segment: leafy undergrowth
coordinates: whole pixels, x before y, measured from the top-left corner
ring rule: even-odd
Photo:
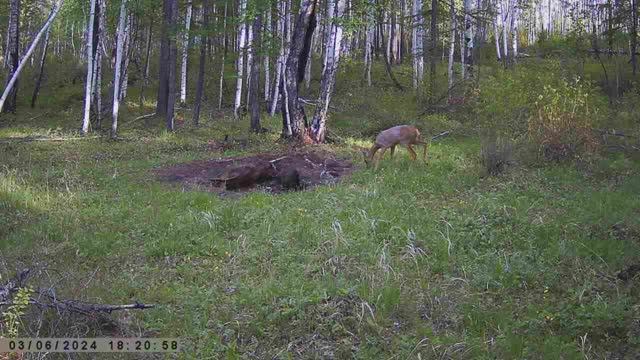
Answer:
[[[569,163],[537,168],[516,167],[497,177],[480,177],[479,140],[453,136],[431,145],[429,163],[411,162],[405,150],[399,150],[394,160],[385,157],[378,172],[362,167],[338,184],[282,194],[251,193],[226,200],[210,193],[183,190],[158,182],[151,170],[188,161],[285,150],[275,131],[264,135],[242,135],[246,125],[220,120],[196,129],[185,127],[173,134],[147,128],[125,117],[121,141],[94,138],[59,141],[8,141],[0,144],[0,255],[2,278],[21,265],[72,272],[79,278],[90,278],[82,296],[91,301],[117,304],[138,301],[158,304],[157,308],[131,314],[140,330],[158,337],[180,337],[184,342],[184,358],[415,358],[537,358],[632,357],[640,355],[640,297],[637,278],[622,283],[615,274],[640,261],[640,163],[623,156],[576,165]],[[46,135],[33,122],[17,120],[1,130],[3,138]],[[246,139],[243,146],[213,152],[207,145],[211,139],[222,140],[225,134]],[[327,145],[323,148],[363,163],[349,145]],[[367,144],[360,129],[342,133],[349,142]],[[341,130],[355,115],[353,111],[332,119]],[[74,137],[63,119],[59,136]],[[60,284],[58,297],[70,293],[71,284]],[[280,119],[266,119],[266,126],[278,130]]]

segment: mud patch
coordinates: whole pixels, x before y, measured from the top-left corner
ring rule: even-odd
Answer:
[[[262,154],[244,157],[210,160],[195,161],[154,170],[155,174],[163,181],[181,183],[187,188],[197,188],[222,194],[230,192],[246,192],[259,190],[276,193],[292,190],[308,189],[316,186],[336,183],[341,178],[351,173],[354,165],[348,160],[335,158],[332,154],[311,152],[299,152],[282,154]]]

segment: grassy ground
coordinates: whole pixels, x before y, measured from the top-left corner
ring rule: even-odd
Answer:
[[[132,313],[126,322],[117,314],[124,334],[182,338],[185,358],[423,358],[631,358],[640,355],[640,296],[637,279],[624,283],[615,278],[617,272],[640,261],[640,163],[623,155],[605,156],[586,163],[514,168],[500,177],[481,177],[478,138],[455,135],[432,145],[429,165],[410,162],[404,150],[394,160],[384,159],[378,172],[362,168],[338,185],[278,195],[256,193],[225,200],[209,193],[188,191],[156,181],[150,170],[160,166],[221,155],[207,151],[206,142],[229,134],[249,137],[249,148],[224,152],[225,156],[276,150],[280,118],[266,119],[264,124],[275,131],[266,135],[243,135],[249,123],[236,124],[216,112],[199,129],[185,127],[171,134],[132,118],[152,110],[131,104],[124,111],[120,141],[95,138],[60,141],[20,141],[24,136],[73,137],[80,123],[81,85],[43,93],[46,105],[0,119],[0,273],[4,279],[22,266],[74,274],[72,279],[58,285],[58,294],[104,303],[145,302],[159,304],[155,309]],[[368,89],[360,87],[347,64],[330,126],[349,143],[324,147],[342,156],[352,156],[360,168],[363,162],[350,150],[350,144],[367,144],[374,129],[392,121],[408,122],[419,108],[415,99],[384,86]],[[431,131],[456,123],[455,115],[441,115]],[[90,329],[88,335],[100,335],[101,329]],[[30,335],[26,326],[19,333]]]

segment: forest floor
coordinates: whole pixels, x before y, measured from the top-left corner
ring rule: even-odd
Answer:
[[[181,337],[185,358],[358,358],[362,359],[497,358],[634,358],[640,356],[640,278],[620,279],[618,274],[640,263],[640,160],[625,153],[605,154],[591,160],[532,166],[517,164],[498,177],[482,176],[479,138],[462,129],[430,146],[429,163],[411,161],[405,149],[399,150],[394,159],[384,158],[378,171],[363,167],[362,155],[352,147],[370,145],[375,132],[391,123],[414,122],[415,99],[406,99],[386,87],[357,91],[348,83],[339,88],[329,126],[344,140],[340,143],[302,148],[299,153],[327,153],[348,176],[301,191],[276,192],[254,191],[238,196],[220,196],[198,187],[173,186],[157,174],[186,167],[189,177],[204,164],[217,164],[226,159],[262,156],[266,162],[289,154],[288,145],[278,141],[280,118],[264,118],[267,134],[247,134],[247,119],[239,123],[213,112],[198,129],[185,124],[172,134],[162,130],[160,122],[149,128],[135,117],[154,110],[131,103],[124,110],[120,140],[113,141],[104,136],[78,138],[82,87],[71,93],[43,93],[43,99],[55,98],[32,111],[22,104],[18,114],[0,117],[0,283],[24,267],[33,268],[31,285],[47,288],[55,284],[57,297],[118,305],[137,301],[156,304],[153,310],[114,312],[110,329],[81,316],[66,325],[49,314],[39,332],[46,335]],[[420,124],[431,134],[450,128],[454,115],[447,114]],[[23,313],[19,335],[32,335],[35,309]],[[226,138],[238,146],[217,147]],[[321,171],[310,164],[306,171]]]

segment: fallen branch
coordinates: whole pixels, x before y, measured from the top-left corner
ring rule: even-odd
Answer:
[[[156,114],[154,111],[153,113],[140,116],[135,118],[133,121],[135,121],[151,117],[155,116]]]
[[[156,306],[153,304],[146,304],[138,302],[131,304],[116,305],[106,304],[98,304],[90,303],[74,300],[60,300],[50,294],[52,289],[44,290],[39,289],[34,291],[34,296],[30,298],[28,303],[40,307],[56,309],[59,311],[67,311],[86,315],[90,315],[96,313],[110,313],[114,311],[133,309],[148,309]],[[20,289],[25,286],[30,273],[30,269],[24,269],[16,277],[8,281],[0,287],[0,307],[16,305],[10,297]]]
[[[23,143],[37,141],[69,141],[78,140],[95,139],[100,137],[98,136],[86,136],[82,137],[58,138],[45,138],[41,137],[37,138],[33,137],[26,137],[0,140],[0,144]]]
[[[445,131],[432,137],[430,140],[430,141],[434,141],[447,136],[452,132],[450,130],[446,130],[448,131]]]

